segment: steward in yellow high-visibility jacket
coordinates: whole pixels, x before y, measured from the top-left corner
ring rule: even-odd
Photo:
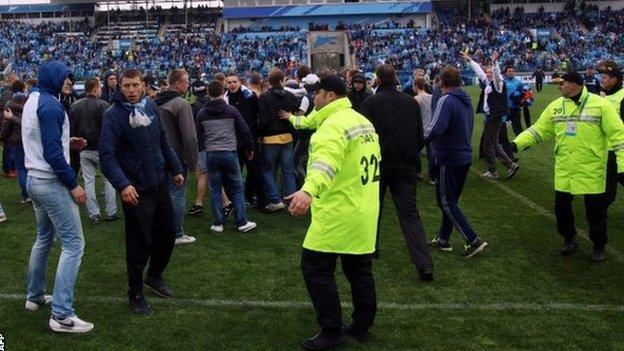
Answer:
[[[602,94],[605,98],[614,108],[622,120],[624,120],[624,101],[623,74],[622,69],[613,61],[609,60],[601,62],[600,66]],[[615,152],[610,151],[608,156],[607,169],[606,191],[609,199],[609,204],[614,203],[617,193],[618,177],[616,157]],[[624,180],[620,182],[624,187]]]
[[[339,76],[330,76],[320,80],[315,98],[316,112],[312,116],[317,131],[311,136],[307,175],[302,189],[284,200],[290,201],[289,212],[296,216],[304,215],[311,204],[312,220],[304,241],[301,265],[305,282],[316,312],[322,332],[303,342],[305,349],[321,350],[343,341],[343,334],[340,303],[334,277],[337,257],[340,257],[343,270],[350,283],[354,298],[354,322],[343,331],[348,334],[366,335],[373,323],[376,312],[376,299],[372,268],[372,255],[374,251],[379,207],[379,166],[381,161],[379,139],[372,124],[363,116],[353,110],[347,96],[346,83]]]
[[[608,148],[612,148],[617,156],[618,174],[624,173],[624,125],[612,106],[607,100],[597,95],[589,93],[583,85],[582,77],[577,72],[570,72],[553,81],[559,84],[562,96],[554,101],[544,110],[536,123],[517,137],[513,143],[520,151],[550,138],[555,137],[555,211],[558,230],[565,240],[561,253],[566,256],[573,253],[579,248],[575,241],[576,231],[572,206],[573,195],[584,195],[586,214],[590,229],[590,238],[595,246],[591,258],[598,263],[605,259],[604,248],[607,242],[607,219],[608,197],[605,192]]]

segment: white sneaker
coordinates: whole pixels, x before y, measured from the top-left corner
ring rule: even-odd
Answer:
[[[175,239],[175,243],[176,245],[183,244],[190,244],[195,242],[196,240],[196,238],[192,236],[186,235],[181,236],[183,237],[179,237]]]
[[[248,221],[245,225],[241,226],[238,227],[238,230],[243,233],[249,232],[250,231],[257,227],[257,224],[254,222]]]
[[[285,209],[285,206],[283,202],[278,202],[280,203],[271,203],[267,205],[266,206],[266,210],[269,212],[274,212]]]
[[[493,179],[499,179],[499,176],[497,172],[494,172],[488,171],[480,175],[484,178]]]
[[[38,310],[41,306],[49,304],[52,302],[52,296],[50,295],[44,295],[44,301],[38,302],[27,300],[26,299],[25,305],[25,309],[29,311],[34,312]]]
[[[7,218],[5,213],[0,211],[0,223],[4,222],[8,219]]]
[[[216,233],[222,233],[224,230],[224,226],[222,225],[212,225],[210,229],[212,231]]]
[[[49,326],[52,331],[62,333],[85,333],[89,332],[94,328],[94,324],[84,321],[74,315],[75,316],[67,317],[64,319],[58,319],[52,315],[49,321]]]

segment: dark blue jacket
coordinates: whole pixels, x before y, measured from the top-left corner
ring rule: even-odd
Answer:
[[[474,115],[470,96],[460,88],[456,88],[448,93],[444,94],[439,100],[432,118],[425,132],[425,143],[431,143],[436,164],[445,165],[465,165],[472,162],[472,152],[471,141],[474,119]]]
[[[117,191],[121,191],[129,185],[133,185],[138,191],[152,191],[157,189],[161,184],[167,180],[167,173],[173,175],[182,174],[182,167],[167,139],[161,124],[158,110],[156,105],[151,99],[147,99],[145,111],[151,120],[151,125],[134,128],[129,125],[129,117],[132,109],[121,104],[127,101],[119,91],[115,91],[112,99],[113,103],[103,117],[99,148],[99,153],[102,171],[105,176]]]

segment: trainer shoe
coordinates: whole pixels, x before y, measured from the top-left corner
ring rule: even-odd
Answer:
[[[269,212],[274,212],[285,209],[285,206],[283,202],[279,202],[277,203],[269,203],[266,207],[266,211]]]
[[[117,220],[118,219],[118,215],[116,214],[112,215],[108,215],[105,217],[105,221],[108,222],[112,222]]]
[[[343,332],[334,335],[327,333],[322,332],[306,340],[302,344],[303,348],[307,350],[324,350],[340,344],[344,342],[344,336]]]
[[[429,245],[438,249],[441,251],[446,252],[450,252],[453,250],[451,244],[448,242],[443,242],[439,240],[439,237],[436,237],[430,241]]]
[[[218,233],[222,233],[224,230],[224,226],[222,225],[212,225],[210,229],[213,232]]]
[[[247,221],[247,223],[242,226],[239,226],[238,229],[240,232],[245,233],[250,231],[256,228],[257,226],[257,224],[256,223],[251,221]]]
[[[36,301],[26,300],[25,303],[25,309],[29,311],[33,312],[37,311],[40,307],[51,303],[52,301],[52,296],[50,295],[44,295],[43,300],[41,301]]]
[[[142,292],[137,294],[129,293],[129,306],[132,312],[139,315],[150,315],[153,313],[146,300],[145,296]]]
[[[224,218],[226,218],[227,219],[233,211],[234,210],[234,206],[233,203],[230,203],[224,207],[223,210]]]
[[[194,205],[189,209],[188,214],[190,215],[194,215],[201,214],[203,211],[203,206],[201,205]]]
[[[175,242],[176,245],[185,244],[190,244],[195,242],[196,240],[196,238],[192,236],[186,235],[184,235],[180,237],[176,237]]]
[[[21,199],[21,204],[28,204],[32,203],[32,200],[28,197],[24,198]]]
[[[465,258],[469,258],[484,250],[487,247],[488,243],[483,240],[484,239],[478,238],[471,244],[465,244],[463,253],[462,254]]]
[[[428,282],[433,281],[433,269],[431,268],[424,268],[419,272],[420,274],[420,280],[424,282]]]
[[[481,177],[489,179],[499,179],[499,176],[497,172],[496,171],[494,172],[488,171],[482,174],[481,173]]]
[[[94,225],[99,223],[100,221],[100,215],[96,215],[89,218],[89,219],[92,224],[94,224]]]
[[[4,211],[0,205],[0,223],[5,222],[7,219],[7,217]]]
[[[76,315],[62,319],[52,316],[49,321],[49,326],[52,331],[62,333],[85,333],[89,332],[94,329],[94,324],[82,320]]]
[[[353,324],[348,324],[350,325],[343,325],[343,329],[344,333],[345,334],[355,339],[359,342],[367,342],[369,339],[369,332],[366,330],[362,330],[358,328]]]
[[[574,241],[566,241],[560,251],[561,254],[565,256],[571,255],[571,254],[575,253],[578,249],[578,244]]]
[[[144,281],[144,287],[147,291],[152,293],[159,297],[164,298],[170,298],[174,296],[170,288],[167,286],[162,278],[156,278],[146,277]]]
[[[603,248],[594,248],[592,253],[591,257],[594,262],[599,263],[605,261],[606,258],[605,253],[605,249]]]
[[[510,179],[516,174],[520,167],[519,164],[515,163],[511,163],[513,164],[509,167],[507,174],[507,178]]]

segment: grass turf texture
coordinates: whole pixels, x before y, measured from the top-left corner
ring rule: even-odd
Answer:
[[[246,235],[238,234],[230,219],[222,236],[209,234],[210,219],[209,206],[201,217],[186,217],[185,226],[189,234],[197,236],[197,244],[176,247],[165,277],[181,303],[165,302],[149,296],[156,315],[147,318],[131,315],[127,309],[123,221],[93,225],[88,220],[85,207],[81,209],[86,246],[75,294],[75,305],[79,316],[96,324],[91,334],[77,336],[57,335],[48,330],[49,307],[32,314],[23,311],[23,300],[6,294],[24,294],[29,252],[35,237],[34,214],[29,206],[19,204],[19,191],[16,180],[0,179],[1,202],[10,220],[0,225],[0,297],[0,333],[4,336],[7,350],[159,350],[163,349],[274,350],[300,349],[300,341],[318,331],[299,268],[301,245],[309,220],[293,218],[283,212],[269,215],[250,210],[249,218],[258,222],[258,229]],[[624,263],[611,253],[604,264],[590,263],[590,243],[579,238],[580,251],[572,257],[562,257],[557,253],[562,241],[556,232],[554,221],[471,172],[461,202],[462,207],[476,231],[491,244],[487,251],[468,261],[460,256],[462,242],[456,232],[452,238],[454,253],[432,252],[435,264],[435,282],[422,284],[410,260],[391,199],[386,197],[381,234],[381,258],[373,263],[379,302],[403,304],[435,304],[420,309],[379,308],[371,342],[363,346],[350,339],[341,349],[506,350],[536,349],[545,350],[624,350],[624,335],[621,330],[624,314],[621,309],[596,311],[576,309],[587,304],[623,306]],[[519,154],[522,168],[512,181],[500,180],[502,184],[552,213],[554,195],[552,141]],[[440,220],[433,187],[421,182],[418,189],[418,205],[429,238],[435,236]],[[609,212],[610,248],[624,254],[624,241],[622,237],[624,205],[620,196]],[[219,306],[193,303],[192,299],[211,300],[296,301],[307,305],[296,307]],[[540,305],[558,303],[573,304],[572,309],[530,308],[526,305],[496,310],[485,308],[442,308],[439,304],[487,305],[511,303]],[[532,110],[533,122],[546,104],[558,96],[556,88],[549,86],[538,96]],[[52,288],[59,251],[58,243],[51,253],[48,268],[48,290]],[[339,268],[336,275],[343,303],[351,300],[348,285]],[[581,198],[574,203],[578,227],[587,230]],[[472,145],[478,145],[483,119],[478,115]],[[187,198],[190,206],[195,196],[195,181],[193,177]],[[475,159],[473,170],[484,172],[485,164]],[[344,307],[343,320],[350,321],[351,307]],[[477,90],[469,89],[476,103]],[[99,297],[116,298],[105,303]]]

